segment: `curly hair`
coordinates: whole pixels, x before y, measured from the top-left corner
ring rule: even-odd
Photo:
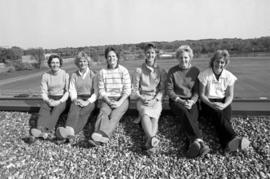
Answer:
[[[210,60],[209,65],[212,69],[213,67],[213,65],[215,60],[223,58],[225,62],[225,66],[227,66],[229,64],[230,60],[230,55],[228,51],[229,50],[216,50],[216,51]]]
[[[74,62],[77,67],[78,67],[79,63],[79,60],[84,58],[85,59],[88,61],[88,65],[90,65],[91,59],[86,52],[82,51],[80,51],[76,56]]]
[[[192,58],[193,60],[194,53],[193,55],[193,50],[191,49],[189,45],[181,45],[176,51],[176,58],[179,58],[182,53],[187,52],[191,60]]]

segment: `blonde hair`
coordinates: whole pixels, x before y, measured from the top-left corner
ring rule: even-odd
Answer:
[[[193,55],[193,50],[191,49],[189,45],[181,45],[176,51],[176,58],[179,58],[182,53],[187,52],[191,60],[192,58],[193,60],[194,53]]]
[[[213,65],[215,60],[223,58],[226,64],[224,65],[227,66],[229,64],[230,60],[230,55],[228,51],[229,50],[224,49],[226,50],[217,50],[214,54],[212,58],[210,60],[209,65],[212,69],[213,67]]]
[[[84,58],[85,59],[88,61],[88,66],[90,66],[91,59],[87,54],[86,52],[82,51],[81,51],[76,55],[75,60],[74,62],[77,67],[78,67],[79,61],[79,60]]]

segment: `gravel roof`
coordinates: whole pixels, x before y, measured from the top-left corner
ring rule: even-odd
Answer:
[[[159,123],[159,135],[161,142],[156,153],[149,155],[141,149],[144,144],[143,132],[140,125],[131,123],[135,116],[124,116],[122,120],[109,143],[105,145],[92,148],[85,139],[85,135],[88,136],[87,131],[79,133],[76,137],[74,145],[65,144],[57,145],[51,141],[39,140],[31,145],[25,143],[23,139],[29,135],[29,125],[30,121],[35,120],[37,116],[28,113],[10,112],[0,112],[0,178],[14,177],[15,178],[125,178],[233,178],[270,178],[270,116],[242,117],[234,116],[232,120],[233,126],[236,131],[239,135],[248,137],[252,143],[247,152],[232,153],[230,154],[222,152],[218,139],[214,136],[215,132],[210,125],[202,125],[203,135],[206,142],[211,148],[211,152],[203,158],[189,159],[185,157],[185,136],[180,132],[181,126],[174,120],[173,116],[162,116]]]

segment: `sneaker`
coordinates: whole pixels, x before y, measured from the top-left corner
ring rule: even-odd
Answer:
[[[131,121],[135,124],[139,124],[141,121],[141,117],[140,116],[138,117]]]
[[[186,155],[188,158],[193,158],[197,157],[200,153],[201,146],[199,142],[197,141],[193,141],[195,142],[191,143],[187,152]]]
[[[159,143],[159,139],[155,136],[151,138],[150,143],[152,147],[157,147]]]
[[[250,142],[247,138],[243,137],[241,141],[240,149],[245,151],[246,150],[247,150],[250,144]]]
[[[30,134],[34,137],[36,138],[41,137],[42,133],[41,130],[34,128],[33,127],[30,131]]]
[[[96,147],[102,144],[102,143],[95,141],[91,139],[88,140],[89,144],[93,147]]]
[[[104,136],[101,134],[97,132],[94,132],[91,136],[92,139],[97,142],[106,143],[109,141],[109,138]]]
[[[250,143],[250,142],[247,138],[243,137],[238,137],[238,136],[234,138],[228,143],[227,148],[227,150],[230,152],[241,150],[246,150],[248,147]]]
[[[199,156],[203,157],[208,153],[210,152],[210,149],[208,145],[207,145],[202,141],[198,142],[200,143],[200,149]]]
[[[29,144],[30,145],[34,143],[35,143],[36,139],[34,136],[30,136],[28,137],[23,139],[25,143]]]

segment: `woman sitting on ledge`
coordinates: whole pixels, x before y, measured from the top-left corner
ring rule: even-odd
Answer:
[[[177,120],[180,121],[183,126],[182,128],[184,132],[188,139],[188,144],[189,142],[187,153],[186,152],[187,157],[192,158],[196,157],[203,156],[208,153],[210,149],[205,143],[202,138],[202,134],[199,128],[199,124],[198,119],[199,115],[197,102],[199,95],[199,83],[198,81],[199,69],[191,64],[193,57],[193,52],[191,48],[186,45],[181,45],[176,51],[176,57],[178,60],[179,64],[171,68],[168,73],[167,90],[168,95],[170,100],[169,101],[170,107],[173,113],[177,116]]]
[[[107,68],[101,69],[99,75],[98,79],[98,83],[99,95],[101,99],[100,111],[95,124],[95,130],[91,136],[93,139],[88,141],[94,145],[102,143],[107,143],[113,132],[117,126],[121,118],[127,110],[129,105],[129,100],[128,98],[131,92],[131,82],[129,73],[127,69],[119,64],[119,55],[114,48],[108,47],[105,51],[105,57],[107,61]]]
[[[36,128],[30,128],[30,134],[31,134],[29,143],[33,143],[36,138],[52,139],[51,131],[55,131],[55,127],[60,116],[66,107],[66,101],[69,95],[68,91],[69,75],[65,71],[61,69],[63,62],[62,58],[57,55],[51,55],[48,60],[48,65],[51,70],[47,72],[42,75],[41,86],[41,93],[43,102],[40,108],[39,115]]]
[[[59,144],[68,142],[72,143],[75,135],[82,130],[87,123],[90,116],[91,116],[92,112],[95,108],[95,102],[97,98],[97,84],[95,75],[93,71],[89,69],[89,66],[91,58],[84,52],[82,51],[78,53],[75,59],[75,65],[80,69],[72,74],[70,80],[70,84],[69,88],[70,96],[72,102],[70,108],[65,126],[66,127],[59,127],[56,132],[58,140],[56,142]]]
[[[144,63],[138,68],[135,71],[133,79],[133,84],[135,97],[138,99],[137,104],[137,109],[139,112],[139,118],[141,119],[141,123],[146,136],[146,140],[145,147],[148,151],[154,151],[153,149],[158,146],[160,140],[156,137],[158,130],[158,123],[159,119],[162,109],[162,100],[165,89],[166,73],[163,69],[158,66],[156,62],[157,50],[154,44],[147,44],[145,48],[145,54],[146,58]]]
[[[229,63],[229,54],[227,50],[217,50],[214,55],[210,60],[210,67],[204,71],[200,73],[198,77],[200,82],[200,95],[202,102],[202,110],[203,116],[211,121],[214,125],[216,129],[222,148],[229,152],[233,151],[244,150],[248,147],[250,142],[247,138],[243,137],[238,137],[232,126],[231,121],[231,104],[233,100],[234,94],[234,85],[237,78],[230,72],[225,69]]]

